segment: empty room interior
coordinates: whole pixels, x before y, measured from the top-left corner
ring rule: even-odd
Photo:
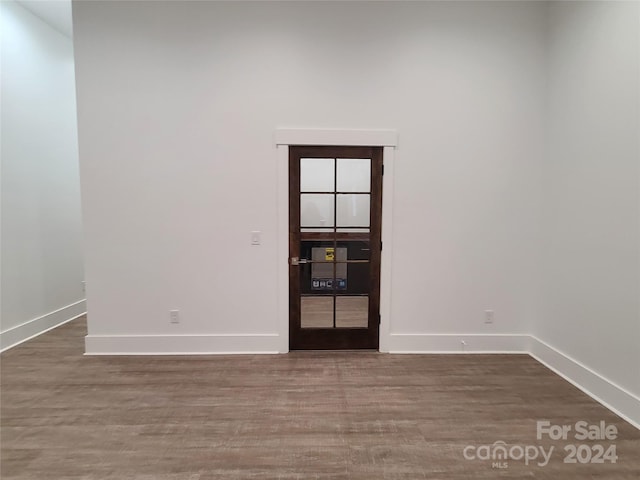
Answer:
[[[1,0],[1,93],[0,478],[10,480],[413,479],[640,479],[640,1],[273,1]]]

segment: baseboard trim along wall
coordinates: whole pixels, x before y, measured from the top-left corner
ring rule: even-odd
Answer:
[[[50,330],[79,317],[86,313],[86,301],[83,299],[76,302],[28,321],[19,325],[0,332],[0,351],[4,351],[42,334]]]
[[[476,353],[527,353],[527,347],[529,340],[529,335],[517,334],[473,334],[469,335],[451,334],[393,334],[389,335],[387,346],[389,353]]]
[[[556,373],[598,402],[636,427],[640,430],[640,398],[623,388],[617,385],[578,361],[565,354],[534,336],[530,336],[529,354],[538,361]]]
[[[226,354],[279,354],[281,339],[278,334],[220,334],[218,335],[129,335],[125,336],[111,335],[86,335],[85,340],[85,355],[203,355]]]

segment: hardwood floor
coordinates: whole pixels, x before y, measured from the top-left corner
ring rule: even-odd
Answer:
[[[631,480],[640,478],[640,432],[526,355],[388,355],[369,352],[305,352],[268,356],[217,356],[83,357],[84,320],[77,320],[1,354],[1,478],[6,480],[47,479],[91,480],[328,479],[480,479],[503,478]],[[490,460],[465,460],[463,452],[504,440],[510,449],[517,446],[556,447],[547,466],[511,459],[506,469],[493,468]],[[613,424],[618,428],[617,440],[578,442],[571,433],[568,441],[536,440],[536,420],[573,425],[578,421]],[[564,446],[570,443],[616,445],[618,459],[616,464],[564,464]]]

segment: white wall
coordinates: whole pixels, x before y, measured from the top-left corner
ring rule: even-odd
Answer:
[[[81,247],[81,234],[74,69],[72,41],[13,1],[1,1],[2,56],[2,114],[1,241],[1,323],[0,348],[5,348],[84,311],[82,286],[83,270]]]
[[[532,331],[535,336],[602,377],[635,395],[634,407],[636,422],[640,422],[640,300],[640,4],[636,2],[557,2],[550,5],[548,112],[549,153],[544,166],[544,231],[543,307]],[[608,401],[614,404],[617,397],[613,394]]]
[[[526,333],[533,318],[536,250],[530,239],[536,233],[542,130],[544,66],[544,7],[536,3],[416,3],[74,2],[74,17],[89,312],[88,351],[104,349],[91,342],[110,337],[122,352],[140,345],[133,336],[187,335],[158,345],[171,351],[185,347],[187,341],[211,335],[209,350],[216,350],[218,335],[242,335],[246,351],[251,335],[278,335],[275,271],[286,266],[277,263],[277,158],[273,137],[276,127],[356,128],[394,128],[401,134],[395,169],[394,233],[393,267],[391,332],[398,334],[473,333]],[[250,247],[251,230],[263,231],[261,247]],[[181,309],[182,324],[169,324],[169,309]],[[495,325],[483,324],[483,310],[495,309]]]

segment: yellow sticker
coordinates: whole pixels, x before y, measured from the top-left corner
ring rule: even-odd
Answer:
[[[332,246],[331,248],[326,248],[325,251],[325,261],[334,261],[335,257],[335,250]]]

